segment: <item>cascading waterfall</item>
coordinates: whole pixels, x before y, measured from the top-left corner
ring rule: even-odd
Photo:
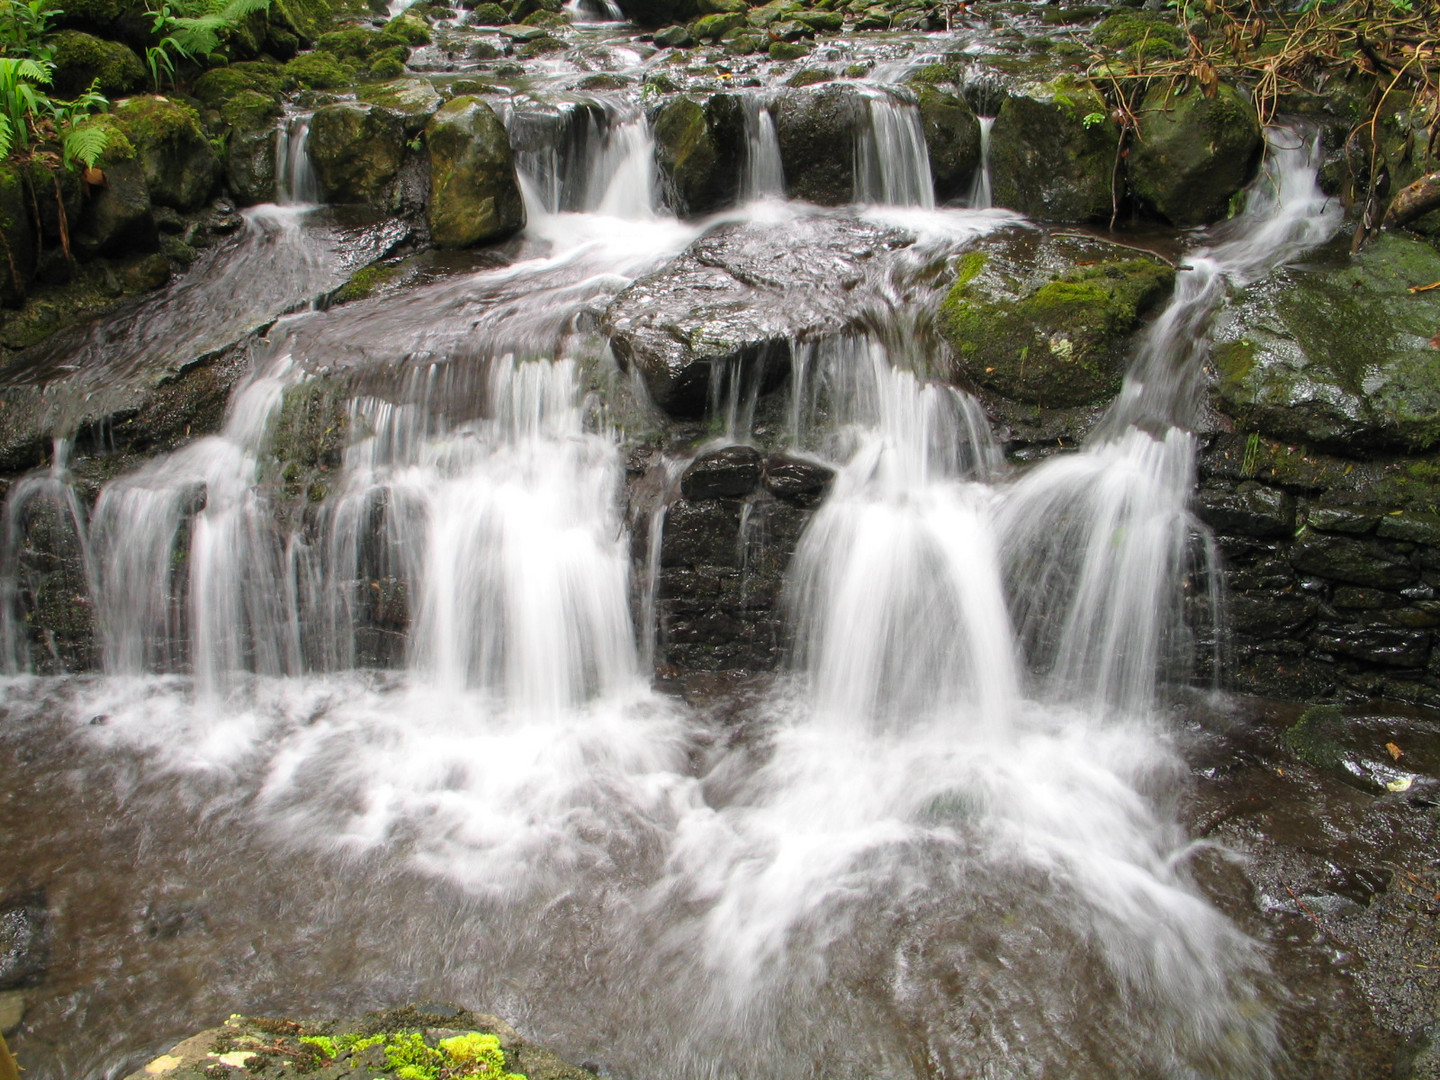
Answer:
[[[745,161],[740,190],[740,201],[746,202],[758,199],[783,196],[785,182],[777,132],[769,103],[763,96],[751,94],[741,98],[745,123]]]
[[[918,107],[912,102],[902,102],[885,93],[875,93],[866,98],[869,122],[858,134],[855,152],[855,198],[857,202],[931,209],[935,202],[928,150]]]
[[[967,202],[970,208],[979,210],[994,207],[990,163],[990,141],[995,117],[978,117],[980,136],[980,161]]]
[[[560,106],[523,104],[511,110],[507,123],[529,211],[532,215],[566,212],[586,212],[631,219],[654,219],[657,183],[653,140],[644,117],[637,109],[622,107],[613,102],[579,101]]]
[[[312,166],[308,151],[308,144],[311,115],[286,117],[277,128],[275,157],[276,165],[276,181],[275,202],[283,206],[305,206],[319,203],[320,199],[318,180]]]

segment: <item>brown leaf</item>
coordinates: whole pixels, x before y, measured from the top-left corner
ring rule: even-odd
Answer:
[[[1209,62],[1203,61],[1197,65],[1195,73],[1205,98],[1214,98],[1218,91],[1218,75],[1214,67]]]
[[[1386,748],[1393,760],[1398,760],[1402,755],[1401,749],[1393,742],[1386,742]]]
[[[95,187],[103,187],[107,186],[107,180],[104,171],[98,168],[92,167],[86,167],[82,173],[82,179],[85,184]]]
[[[1431,338],[1428,344],[1432,348],[1440,350],[1440,333]]]

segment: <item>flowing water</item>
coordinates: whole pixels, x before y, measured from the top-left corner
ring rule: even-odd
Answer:
[[[0,813],[11,857],[49,887],[59,930],[51,977],[16,1043],[33,1077],[115,1075],[228,1011],[331,1013],[413,998],[448,998],[498,1011],[562,1053],[622,1077],[1267,1077],[1278,1052],[1275,990],[1259,948],[1202,897],[1186,869],[1195,849],[1175,822],[1181,763],[1165,724],[1164,688],[1196,652],[1185,600],[1215,578],[1206,532],[1188,515],[1198,340],[1224,289],[1323,239],[1336,223],[1314,194],[1315,147],[1275,145],[1246,215],[1191,258],[1109,416],[1085,450],[1013,473],[972,397],[927,379],[931,359],[905,305],[905,260],[879,268],[892,298],[860,331],[795,347],[788,408],[791,451],[834,464],[837,480],[800,541],[785,599],[795,649],[787,672],[727,702],[727,723],[649,688],[654,579],[632,582],[617,401],[627,395],[593,315],[627,283],[680,251],[705,228],[663,216],[644,114],[620,101],[515,104],[508,115],[531,220],[510,261],[327,311],[294,311],[249,346],[253,373],[233,394],[223,429],[108,481],[88,511],[70,483],[67,449],[9,490],[2,600],[14,608],[24,525],[42,504],[72,537],[94,602],[103,675],[8,680],[0,748],[23,768]],[[857,201],[918,233],[916,267],[1015,220],[997,211],[935,210],[916,108],[878,93],[857,150]],[[297,403],[329,401],[339,469],[298,511],[279,464]],[[769,110],[750,105],[746,197],[778,196],[783,186]],[[812,211],[768,200],[729,216],[777,227]],[[649,521],[654,548],[684,459],[671,458]],[[23,668],[22,625],[7,613],[5,655]],[[257,207],[251,232],[306,210]],[[748,439],[752,406],[740,399],[726,424]],[[298,163],[278,195],[308,199]],[[280,136],[303,163],[303,120]],[[252,275],[243,244],[230,253],[229,272]]]

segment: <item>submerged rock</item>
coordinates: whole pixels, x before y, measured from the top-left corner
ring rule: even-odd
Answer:
[[[1134,193],[1177,227],[1207,224],[1225,217],[1232,197],[1244,187],[1253,173],[1263,142],[1256,109],[1231,86],[1220,84],[1214,97],[1207,97],[1198,85],[1179,95],[1162,86],[1147,94],[1139,111],[1140,136],[1128,157],[1129,180]]]
[[[460,248],[504,238],[524,227],[526,216],[508,135],[504,126],[489,105],[477,97],[459,97],[449,103],[437,113],[425,131],[431,166],[429,220],[433,240],[441,247]]]
[[[317,110],[311,122],[308,151],[325,202],[371,204],[383,201],[402,164],[405,142],[402,124],[394,114],[376,105],[357,103],[340,103]]]
[[[49,915],[45,893],[39,890],[0,899],[0,990],[32,985],[40,980],[47,968],[49,956]]]
[[[654,400],[662,409],[678,417],[702,414],[713,388],[737,379],[749,386],[771,387],[786,377],[792,342],[840,332],[864,305],[867,265],[878,255],[912,243],[904,233],[845,219],[818,216],[798,219],[782,230],[763,224],[722,226],[696,241],[685,253],[621,291],[606,311],[604,325],[620,363],[637,368]]]
[[[701,455],[686,469],[681,479],[681,491],[687,499],[734,498],[752,494],[760,488],[762,460],[758,451],[748,446],[732,446]]]
[[[942,305],[941,329],[954,351],[960,377],[1012,400],[1054,407],[1071,407],[1097,403],[1118,391],[1131,336],[1142,316],[1166,297],[1174,282],[1175,269],[1162,261],[1100,240],[1071,237],[1044,237],[1030,230],[989,237],[960,259],[957,280]]]
[[[1285,267],[1245,290],[1223,314],[1214,334],[1215,403],[1241,426],[1277,438],[1330,446],[1343,452],[1386,447],[1426,449],[1440,440],[1440,290],[1410,294],[1409,287],[1440,281],[1440,252],[1422,241],[1396,234],[1381,234],[1357,257],[1335,248],[1320,265],[1310,268]]]
[[[276,1068],[325,1080],[393,1078],[432,1080],[444,1076],[492,1076],[499,1080],[518,1074],[533,1080],[595,1080],[593,1072],[570,1065],[528,1040],[499,1018],[433,1002],[427,1002],[369,1014],[354,1020],[300,1021],[277,1018],[230,1017],[223,1026],[191,1036],[129,1076],[128,1080],[148,1080],[160,1074],[175,1080],[213,1080],[218,1070],[240,1076]]]
[[[1113,211],[1120,132],[1103,98],[1092,88],[1065,78],[1031,87],[1004,100],[991,131],[991,173],[995,205],[1013,209],[1041,221],[1078,222],[1109,219]]]

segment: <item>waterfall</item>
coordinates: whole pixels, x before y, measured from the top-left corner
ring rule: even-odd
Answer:
[[[980,136],[980,161],[968,200],[968,205],[973,209],[990,209],[993,205],[990,163],[990,139],[995,117],[978,117]]]
[[[568,0],[564,8],[570,15],[573,23],[613,22],[625,22],[625,15],[615,0]]]
[[[784,196],[784,175],[774,118],[767,101],[759,95],[746,95],[741,98],[745,123],[745,160],[740,191],[741,203],[763,198]]]
[[[302,115],[283,119],[276,130],[276,179],[275,202],[285,206],[304,206],[320,203],[318,180],[314,172],[308,152],[311,115]]]
[[[855,154],[855,198],[857,202],[889,205],[934,208],[935,202],[929,157],[918,107],[914,103],[897,101],[887,94],[877,93],[867,98],[868,122],[857,135]]]
[[[507,123],[531,219],[563,212],[588,212],[635,220],[656,218],[657,175],[653,140],[645,118],[638,110],[609,102],[581,101],[558,106],[525,103],[511,111]]]

